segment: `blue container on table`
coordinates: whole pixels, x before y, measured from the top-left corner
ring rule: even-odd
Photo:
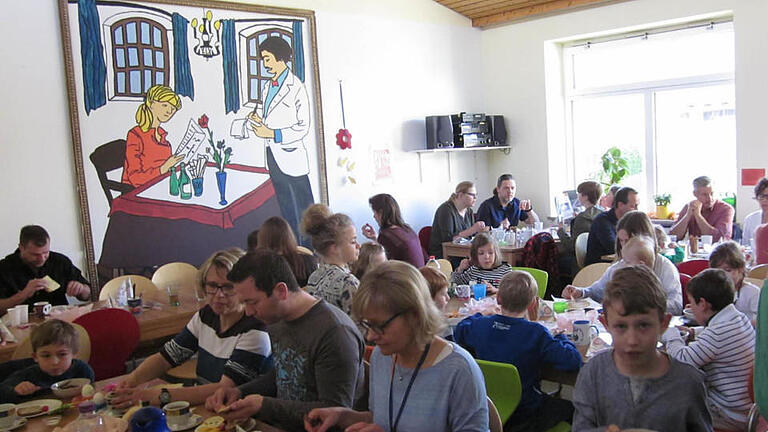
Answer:
[[[131,432],[171,432],[167,424],[166,417],[163,411],[156,407],[147,406],[137,410],[131,418],[130,423],[130,428]]]
[[[486,297],[486,285],[482,283],[479,283],[472,285],[473,293],[476,300],[481,300]]]

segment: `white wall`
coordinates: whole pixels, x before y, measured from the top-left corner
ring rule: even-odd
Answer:
[[[434,208],[449,195],[456,182],[468,179],[487,184],[486,152],[455,154],[449,171],[445,155],[424,155],[420,177],[417,155],[404,150],[423,148],[425,136],[423,120],[426,115],[483,109],[476,83],[480,61],[480,31],[472,28],[468,20],[430,0],[372,0],[270,1],[257,3],[315,10],[328,168],[330,208],[350,214],[358,225],[373,221],[366,199],[374,193],[389,192],[399,199],[407,220],[417,229],[431,223]],[[65,253],[84,269],[84,255],[70,135],[68,103],[57,8],[52,1],[9,2],[0,32],[1,81],[0,100],[6,101],[1,113],[6,127],[0,131],[0,157],[4,167],[1,173],[3,210],[0,215],[0,254],[11,252],[18,241],[18,230],[23,224],[36,223],[45,226],[52,236],[52,249]],[[335,165],[341,151],[335,145],[335,134],[342,125],[337,80],[344,80],[347,127],[353,135],[351,157],[357,162],[355,171],[358,181],[357,185],[343,185],[343,172]],[[391,149],[394,182],[373,186],[370,149]]]
[[[725,11],[733,11],[735,29],[737,122],[737,165],[734,169],[768,167],[768,153],[764,141],[768,131],[764,108],[768,95],[768,86],[765,78],[768,74],[768,27],[764,22],[768,14],[768,2],[751,0],[637,0],[519,23],[484,31],[482,35],[483,81],[490,84],[485,87],[484,107],[488,111],[499,112],[506,116],[514,148],[509,156],[495,154],[489,164],[489,172],[510,171],[518,178],[519,193],[532,197],[535,206],[550,208],[552,195],[568,186],[565,176],[564,135],[557,121],[562,119],[562,108],[546,104],[546,84],[557,84],[558,76],[545,76],[545,63],[555,57],[551,41],[663,22]],[[752,187],[739,187],[737,215],[740,220],[758,206],[752,199]]]

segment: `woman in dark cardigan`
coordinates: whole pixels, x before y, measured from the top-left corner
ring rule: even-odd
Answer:
[[[381,230],[377,237],[376,230],[369,224],[365,224],[362,228],[363,235],[370,240],[375,240],[384,247],[388,259],[404,261],[418,268],[425,265],[425,256],[420,244],[418,236],[413,230],[402,218],[400,208],[395,199],[390,194],[377,194],[370,198],[369,202],[375,218]]]

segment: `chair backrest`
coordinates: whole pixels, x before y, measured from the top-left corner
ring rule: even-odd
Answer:
[[[543,299],[546,292],[547,285],[549,277],[548,273],[546,271],[538,269],[526,267],[513,267],[513,271],[514,270],[524,271],[529,273],[533,276],[536,281],[538,289],[538,296]]]
[[[758,287],[758,288],[762,287],[763,283],[764,283],[764,279],[760,279],[748,277],[745,277],[744,280],[745,283],[750,283]]]
[[[432,227],[430,226],[425,226],[419,230],[418,235],[421,246],[425,255],[429,255],[428,250],[429,250],[429,246]]]
[[[681,272],[680,274],[679,272],[679,277],[681,286],[682,296],[682,303],[684,307],[687,303],[688,301],[687,294],[687,284],[692,278],[693,277],[689,275]]]
[[[453,269],[451,262],[446,259],[442,258],[437,260],[440,266],[440,270],[446,277],[449,282],[450,282]]]
[[[122,168],[125,160],[126,143],[126,139],[118,139],[102,145],[96,148],[89,157],[95,168],[97,175],[110,207],[113,199],[112,190],[122,193],[135,189],[132,185],[112,180],[107,177],[107,173],[118,168]]]
[[[107,282],[102,288],[99,295],[99,300],[102,301],[107,300],[110,296],[114,298],[116,297],[119,289],[124,280],[130,278],[131,282],[136,285],[136,290],[135,295],[138,295],[148,291],[153,292],[158,290],[157,286],[148,278],[138,275],[124,275],[113,279]]]
[[[681,262],[677,264],[678,270],[680,273],[684,273],[689,275],[693,277],[700,272],[708,268],[709,268],[709,261],[704,259],[695,259]]]
[[[768,264],[768,223],[759,225],[755,230],[754,237],[755,252],[754,250],[753,252],[756,264]]]
[[[747,277],[764,280],[764,279],[768,279],[768,264],[761,264],[750,268],[747,274]],[[762,285],[757,285],[760,286]]]
[[[520,401],[522,393],[522,385],[518,370],[512,364],[488,361],[478,359],[477,362],[485,378],[486,392],[497,408],[502,424],[505,423],[514,412]]]
[[[574,286],[581,287],[585,287],[589,286],[600,278],[605,272],[608,267],[610,267],[611,263],[604,263],[595,263],[588,265],[580,270],[575,276],[572,283]]]
[[[78,334],[79,350],[73,357],[85,362],[89,361],[91,350],[91,344],[89,335],[86,330],[80,325],[72,323],[73,326]],[[23,359],[32,357],[32,346],[30,336],[21,341],[14,351],[11,357],[12,360]]]
[[[576,239],[575,244],[575,253],[577,261],[579,268],[583,268],[587,249],[587,246],[589,233],[585,232],[580,234]]]
[[[91,352],[89,363],[94,371],[96,380],[102,380],[126,373],[125,363],[139,342],[140,330],[136,318],[124,309],[109,308],[94,311],[77,318],[74,322],[85,328],[89,335],[91,343]]]
[[[486,396],[487,400],[488,409],[489,415],[489,428],[490,432],[503,432],[503,424],[500,417],[499,413],[496,407],[490,397]]]
[[[151,281],[159,288],[162,289],[169,283],[178,283],[181,289],[198,289],[198,269],[190,264],[182,262],[174,262],[165,264],[160,267],[153,273]]]
[[[301,254],[310,255],[310,256],[314,255],[312,251],[304,246],[298,245],[297,248],[297,252]]]

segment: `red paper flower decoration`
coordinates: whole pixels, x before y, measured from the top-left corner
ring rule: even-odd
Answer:
[[[351,140],[352,134],[346,129],[339,129],[339,131],[336,135],[336,142],[338,146],[342,149],[351,149]]]

